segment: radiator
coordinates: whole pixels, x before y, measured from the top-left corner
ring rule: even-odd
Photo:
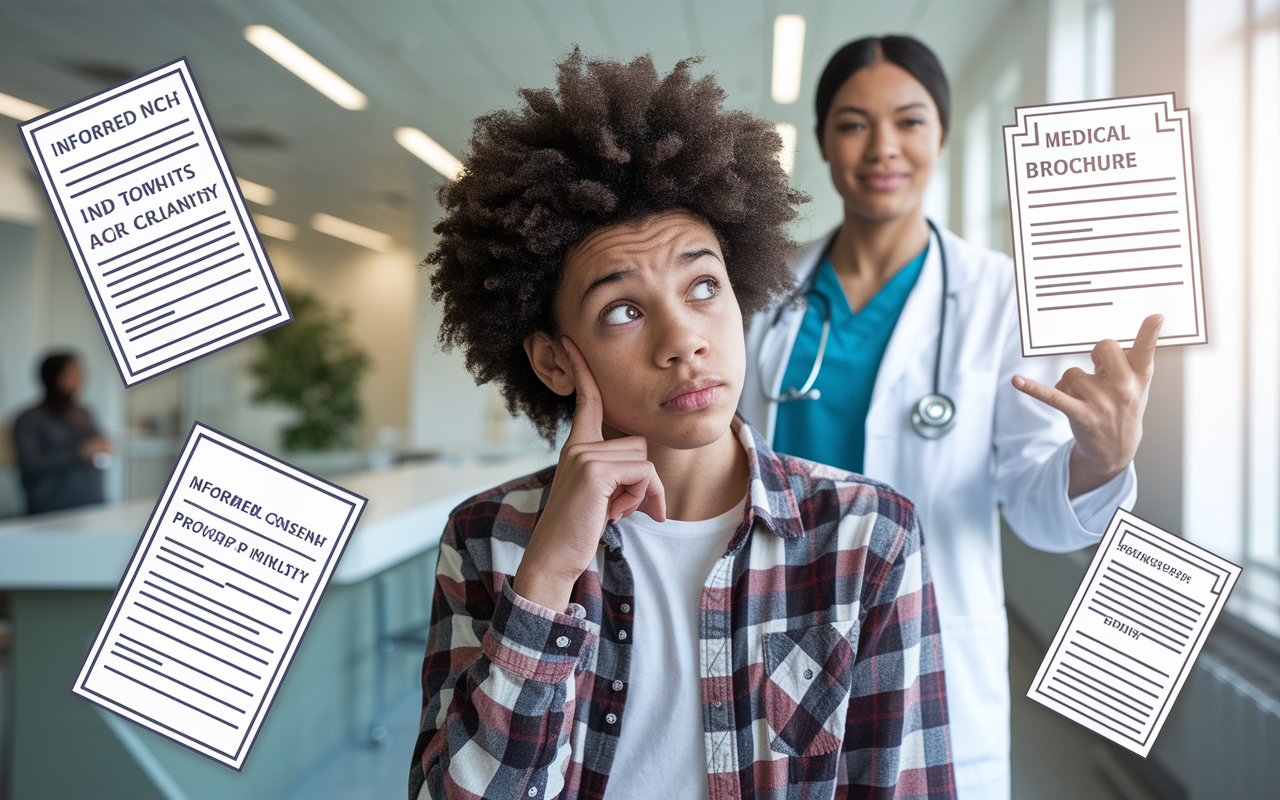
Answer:
[[[1247,663],[1230,663],[1227,653],[1210,653],[1207,646],[1199,657],[1186,689],[1190,692],[1189,739],[1194,744],[1188,748],[1190,800],[1250,800],[1280,797],[1280,694],[1274,691],[1280,683],[1276,675],[1254,673]]]

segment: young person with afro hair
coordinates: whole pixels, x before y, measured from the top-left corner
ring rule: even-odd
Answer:
[[[909,500],[858,475],[775,453],[735,410],[745,376],[744,321],[790,286],[788,223],[805,196],[791,190],[776,157],[781,140],[763,118],[722,108],[723,94],[711,77],[693,78],[691,58],[660,77],[648,56],[625,62],[584,59],[576,50],[559,63],[556,89],[522,90],[522,108],[494,112],[477,120],[464,172],[439,194],[446,211],[432,255],[434,298],[445,307],[441,343],[462,349],[478,382],[497,382],[512,412],[524,412],[548,440],[572,424],[557,465],[476,496],[453,510],[443,535],[423,678],[424,706],[410,773],[410,798],[952,798],[954,794],[938,621],[918,523]]]

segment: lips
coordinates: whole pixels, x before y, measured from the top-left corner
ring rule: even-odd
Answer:
[[[907,182],[909,177],[906,173],[896,172],[891,173],[869,173],[858,176],[859,180],[870,188],[878,190],[890,190],[898,188]]]
[[[670,398],[662,403],[662,407],[668,410],[679,412],[697,411],[711,406],[722,396],[724,385],[715,379],[701,379],[692,381],[686,381],[679,386]]]

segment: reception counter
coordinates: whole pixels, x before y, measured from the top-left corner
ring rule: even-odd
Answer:
[[[438,542],[450,510],[468,496],[549,464],[551,455],[487,463],[430,464],[351,474],[333,481],[370,500],[241,772],[234,771],[99,709],[69,691],[154,506],[154,500],[45,515],[0,524],[0,589],[12,590],[14,733],[10,798],[17,800],[86,796],[135,800],[205,800],[271,798],[343,744],[377,736],[383,703],[417,688],[422,646],[387,652],[388,635],[428,622]],[[406,780],[409,753],[404,754]]]

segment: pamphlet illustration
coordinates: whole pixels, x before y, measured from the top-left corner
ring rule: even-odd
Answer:
[[[186,60],[181,58],[108,90],[23,123],[19,126],[125,385],[130,386],[290,321],[291,315],[210,121]]]
[[[1158,312],[1166,317],[1157,346],[1207,343],[1191,142],[1189,110],[1176,108],[1173,93],[1016,108],[1016,124],[1003,127],[1023,356],[1089,352],[1097,342],[1110,338],[1130,346],[1144,318]]]
[[[85,699],[239,771],[269,707],[367,501],[196,422],[134,554],[72,691]]]
[[[1122,510],[1117,511],[1026,696],[1146,758],[1205,641],[1239,576],[1242,568]]]

